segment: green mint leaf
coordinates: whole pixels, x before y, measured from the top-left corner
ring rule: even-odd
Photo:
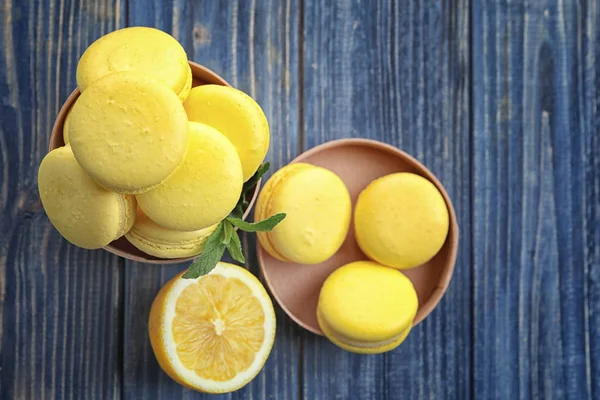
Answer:
[[[226,245],[222,243],[220,243],[209,251],[203,251],[196,261],[189,267],[187,271],[183,276],[183,278],[188,279],[195,279],[199,277],[203,276],[207,274],[214,269],[217,264],[221,259],[225,251]]]
[[[203,251],[203,253],[208,250],[209,251],[213,248],[217,247],[220,242],[222,242],[224,235],[224,221],[221,221],[217,227],[209,237],[205,243]]]
[[[246,222],[239,218],[231,217],[227,217],[227,221],[242,230],[248,232],[266,232],[270,231],[280,222],[285,218],[286,214],[280,213],[258,222],[252,223]]]
[[[245,194],[255,186],[256,184],[269,169],[270,168],[270,164],[271,163],[267,162],[258,167],[257,171],[255,173],[248,181],[244,183],[243,188],[244,188],[243,192],[247,192]]]
[[[230,241],[227,245],[227,249],[234,260],[235,260],[243,264],[245,263],[245,258],[243,254],[241,243],[237,232],[233,232],[233,234]]]
[[[202,252],[196,261],[189,266],[187,271],[182,277],[186,279],[194,279],[207,274],[212,270],[221,259],[224,253],[226,246],[223,242],[225,233],[224,232],[224,222],[222,221],[208,238],[205,244]]]
[[[230,242],[232,238],[232,234],[234,233],[234,226],[228,221],[223,221],[224,232],[223,237],[222,243],[226,245],[228,245]]]
[[[234,209],[230,214],[230,216],[238,218],[242,218],[243,216],[243,206],[240,199],[240,202]]]
[[[247,181],[243,185],[240,197],[238,201],[236,206],[230,215],[237,218],[242,218],[243,214],[247,209],[249,205],[248,196],[251,195],[253,190],[258,182],[262,177],[270,168],[270,164],[268,161],[267,163],[260,165],[254,175]]]

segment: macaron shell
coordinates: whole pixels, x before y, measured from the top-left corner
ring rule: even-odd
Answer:
[[[406,338],[411,331],[412,327],[407,328],[398,338],[387,343],[379,345],[369,345],[366,343],[360,346],[351,344],[347,342],[342,338],[338,337],[337,335],[327,324],[318,310],[317,312],[317,319],[320,327],[326,337],[333,343],[339,347],[347,351],[360,354],[378,354],[392,350],[399,346]]]
[[[326,279],[320,292],[318,307],[321,318],[325,320],[330,332],[337,332],[337,337],[342,336],[352,341],[363,342],[386,342],[398,337],[411,327],[418,308],[418,299],[412,282],[403,274],[399,271],[370,261],[356,261],[339,268]]]
[[[254,221],[260,221],[265,219],[272,215],[270,208],[271,200],[274,190],[281,182],[285,181],[286,177],[294,171],[312,167],[308,164],[298,163],[288,165],[274,173],[264,186],[258,197],[255,210]],[[257,236],[262,247],[271,255],[275,258],[281,261],[287,261],[284,256],[279,253],[275,247],[271,244],[270,233],[272,232],[256,232]]]
[[[449,227],[449,215],[444,199],[433,183],[418,175],[410,173],[397,173],[382,177],[374,181],[362,191],[358,198],[355,210],[355,231],[358,244],[368,257],[382,264],[400,269],[406,269],[418,266],[428,261],[439,251],[445,242]]]
[[[120,238],[132,229],[133,226],[136,221],[137,206],[137,202],[134,195],[120,195],[120,206],[122,218],[121,221],[121,228],[118,233],[116,238]]]
[[[157,29],[148,27],[131,27],[114,31],[101,37],[89,46],[82,56],[78,64],[76,77],[79,89],[83,92],[93,83],[99,79],[111,73],[123,71],[131,71],[151,75],[169,88],[179,97],[180,101],[184,101],[191,87],[191,73],[185,51],[179,42],[170,35]]]
[[[268,122],[260,106],[248,95],[234,88],[217,85],[204,85],[192,88],[184,104],[189,120],[204,123],[213,127],[218,130],[232,142],[238,152],[242,165],[244,182],[252,177],[264,159],[268,151],[270,138]]]
[[[51,151],[43,160],[38,171],[38,186],[42,203],[47,215],[52,223],[65,239],[78,246],[88,249],[96,249],[105,246],[125,231],[128,224],[122,195],[106,190],[94,182],[77,163],[69,145]]]
[[[68,133],[70,118],[72,109],[70,109],[67,114],[63,125],[63,139],[66,146],[67,143],[68,145],[70,140],[69,137],[69,131]]]
[[[138,203],[146,215],[160,225],[170,229],[188,231],[203,229],[213,225],[225,218],[233,210],[240,196],[243,183],[240,161],[235,149],[229,140],[212,127],[200,123],[190,122],[190,136],[189,147],[185,160],[170,178],[157,188],[137,196]]]
[[[289,172],[281,182],[274,187],[268,203],[269,214],[286,213],[286,218],[268,234],[270,242],[277,252],[287,260],[305,264],[314,264],[322,262],[329,258],[339,249],[347,235],[351,217],[351,200],[347,188],[338,176],[329,170],[314,166],[309,166],[305,168],[297,168]]]
[[[151,76],[132,72],[118,72],[102,78],[90,86],[78,99],[71,110],[68,128],[70,142],[77,160],[84,170],[101,185],[116,192],[130,194],[140,193],[156,187],[168,177],[182,161],[187,150],[188,134],[188,122],[182,105],[175,94]]]
[[[183,86],[176,92],[182,103],[186,100],[189,95],[191,89],[193,84],[193,74],[191,68],[188,63],[188,69],[186,75],[185,81],[183,82]]]
[[[126,235],[127,240],[137,248],[142,251],[155,257],[168,258],[177,258],[194,256],[201,253],[208,238],[216,228],[218,224],[212,226],[202,230],[186,232],[184,231],[177,231],[165,228],[157,224],[149,218],[139,209],[135,225]]]

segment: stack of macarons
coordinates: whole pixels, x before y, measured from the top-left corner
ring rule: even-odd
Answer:
[[[76,77],[80,95],[68,113],[63,128],[64,146],[49,152],[39,167],[38,184],[42,203],[51,222],[66,239],[81,247],[91,249],[100,248],[123,236],[144,253],[163,258],[189,257],[200,254],[205,242],[217,225],[232,212],[239,200],[244,182],[251,178],[265,158],[269,145],[269,127],[262,109],[250,96],[230,87],[215,85],[192,86],[192,73],[185,50],[172,36],[154,28],[132,27],[108,33],[88,47],[78,63]]]
[[[409,334],[418,309],[418,298],[413,283],[400,271],[423,265],[437,254],[445,242],[449,228],[449,214],[444,198],[433,183],[417,174],[401,172],[381,177],[371,182],[359,195],[354,206],[354,233],[358,245],[368,260],[354,262],[339,267],[327,278],[320,291],[317,313],[317,320],[322,331],[333,343],[347,350],[359,353],[380,353],[397,347]],[[271,231],[257,234],[264,250],[277,260],[303,264],[320,264],[337,253],[348,235],[352,213],[352,204],[348,190],[341,179],[330,170],[304,163],[292,163],[276,172],[265,185],[258,198],[255,219],[276,212],[286,212],[286,219]]]

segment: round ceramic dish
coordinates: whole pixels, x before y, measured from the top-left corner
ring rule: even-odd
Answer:
[[[343,180],[347,187],[354,205],[359,194],[372,180],[391,173],[400,172],[411,172],[422,176],[433,182],[443,196],[449,211],[450,223],[448,235],[442,248],[430,261],[413,269],[402,271],[414,284],[419,299],[419,307],[414,322],[414,326],[422,321],[435,307],[442,297],[450,281],[456,260],[459,232],[454,208],[446,191],[437,178],[421,163],[406,153],[392,146],[376,141],[364,139],[339,139],[316,147],[302,154],[293,161],[307,163],[327,168],[334,172]],[[349,233],[343,245],[335,255],[321,264],[309,265],[282,262],[272,257],[258,244],[258,259],[266,282],[276,300],[288,315],[299,325],[316,334],[323,334],[318,324],[316,312],[320,289],[326,278],[337,268],[353,261],[368,260],[356,243],[352,222]]]
[[[107,246],[104,249],[119,256],[135,261],[156,264],[171,264],[186,261],[196,257],[191,257],[172,259],[164,259],[155,257],[147,254],[139,250],[129,243],[124,236],[119,239],[112,242]],[[70,95],[60,110],[51,133],[49,147],[49,151],[65,145],[63,137],[63,127],[67,114],[80,94],[79,90],[75,89]],[[230,86],[224,79],[214,72],[196,63],[189,61],[193,77],[192,87],[206,84],[216,84],[226,86]],[[244,215],[245,220],[256,199],[260,186],[259,180],[250,200],[250,204]]]

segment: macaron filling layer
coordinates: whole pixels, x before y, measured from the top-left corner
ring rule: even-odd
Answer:
[[[121,229],[115,239],[119,238],[126,234],[126,233],[130,231],[135,222],[137,203],[134,196],[128,195],[120,195],[121,210],[122,220]]]
[[[409,326],[398,334],[388,339],[379,341],[363,341],[351,338],[336,331],[329,325],[321,313],[317,309],[317,316],[319,325],[323,331],[327,334],[328,337],[332,337],[349,346],[360,348],[371,349],[378,348],[394,344],[407,336],[412,328],[412,326]]]
[[[157,224],[146,216],[139,208],[137,214],[136,222],[129,232],[125,236],[128,241],[140,250],[146,253],[157,257],[168,258],[174,258],[194,256],[200,254],[204,247],[205,242],[217,227],[217,224],[207,228],[196,231],[178,231],[165,228]]]
[[[288,178],[292,174],[302,169],[310,168],[310,165],[301,163],[294,164],[291,164],[280,170],[271,177],[261,193],[261,197],[257,203],[256,214],[256,220],[262,220],[273,214],[271,208],[271,200],[278,186]],[[278,260],[286,262],[291,262],[287,258],[278,251],[272,240],[271,236],[272,232],[256,232],[260,242],[268,253]]]
[[[171,241],[154,238],[145,235],[133,227],[125,236],[136,248],[156,257],[175,258],[193,255],[201,253],[203,248],[204,244],[212,232],[212,231],[201,234],[197,238],[179,241]]]
[[[192,87],[193,75],[188,63],[188,69],[187,71],[185,80],[182,86],[176,92],[179,98],[182,102],[184,102],[186,98],[187,98]]]
[[[210,235],[210,233],[200,236],[197,239],[183,240],[179,242],[162,240],[145,236],[135,229],[133,229],[128,232],[127,236],[128,240],[130,236],[139,241],[149,246],[155,247],[159,249],[168,250],[175,246],[180,250],[191,250],[197,247],[197,245],[206,241]]]

